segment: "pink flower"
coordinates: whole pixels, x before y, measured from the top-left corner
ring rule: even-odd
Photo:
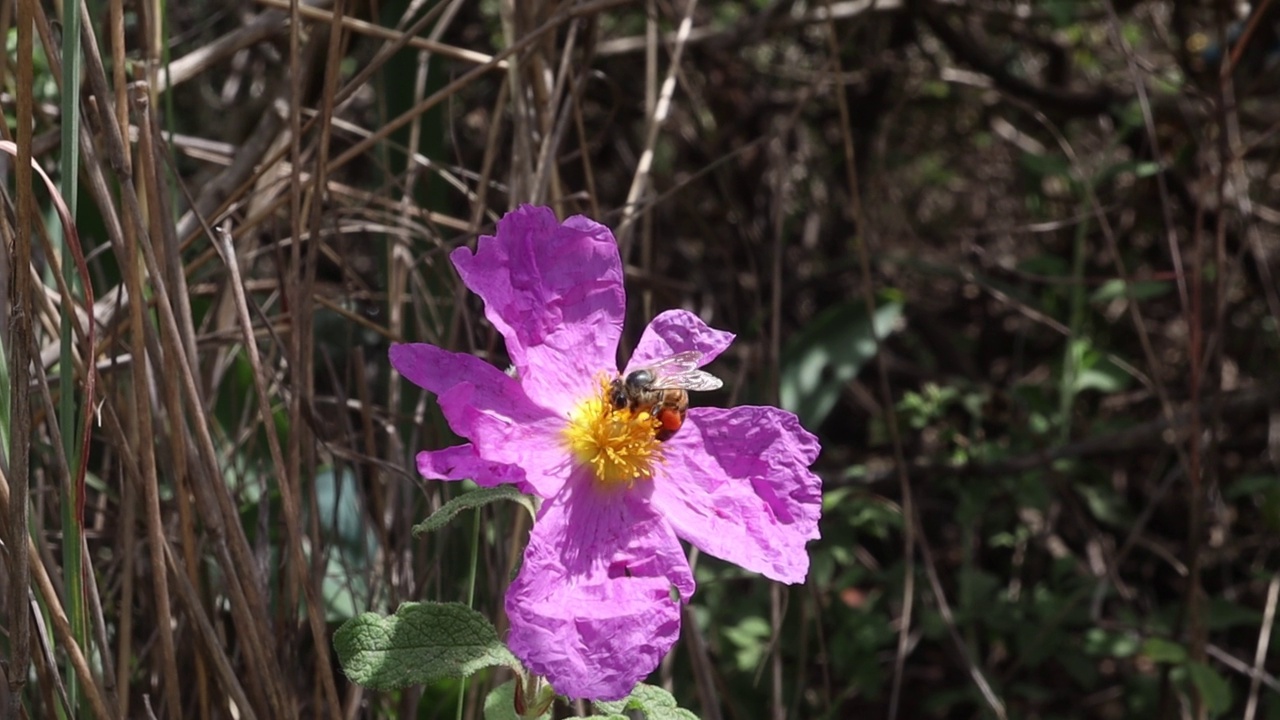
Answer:
[[[649,412],[613,409],[606,383],[618,376],[616,356],[624,315],[623,271],[615,241],[608,228],[578,215],[559,224],[549,208],[522,206],[499,221],[496,236],[481,236],[475,252],[461,246],[450,255],[465,284],[484,300],[486,317],[503,334],[516,377],[480,359],[424,344],[393,345],[390,362],[410,381],[434,393],[451,429],[470,443],[417,455],[418,470],[428,479],[471,479],[484,487],[509,482],[543,500],[518,574],[504,601],[510,621],[509,647],[531,671],[544,675],[562,695],[603,700],[621,699],[653,670],[679,637],[680,612],[674,594],[687,603],[695,588],[680,537],[712,555],[785,583],[802,583],[808,571],[807,541],[819,537],[820,481],[809,469],[820,447],[792,413],[771,407],[689,408],[683,427],[670,439],[658,442]],[[622,374],[679,352],[699,351],[705,364],[727,349],[733,335],[710,328],[691,313],[674,309],[652,320]]]

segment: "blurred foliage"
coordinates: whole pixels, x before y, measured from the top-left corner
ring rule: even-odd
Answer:
[[[158,142],[144,154],[139,108],[133,107],[129,170],[113,156],[107,131],[118,98],[89,83],[64,95],[38,37],[34,58],[17,58],[17,19],[0,9],[6,47],[0,101],[11,140],[20,92],[33,97],[34,158],[56,173],[61,108],[79,102],[88,129],[79,224],[100,306],[98,373],[85,538],[103,624],[88,655],[115,717],[138,716],[145,697],[162,717],[230,717],[241,704],[259,716],[322,717],[341,706],[371,717],[481,717],[485,691],[510,679],[503,669],[429,686],[366,691],[346,681],[330,646],[341,622],[412,601],[465,601],[501,629],[502,596],[529,524],[525,508],[485,503],[478,535],[467,521],[419,536],[414,525],[490,499],[416,477],[414,453],[457,443],[431,399],[390,375],[384,350],[392,339],[431,342],[507,364],[499,341],[445,257],[516,202],[536,201],[619,226],[630,300],[624,346],[633,346],[650,315],[683,306],[739,339],[712,367],[727,386],[696,403],[782,403],[823,441],[824,514],[807,584],[783,589],[714,558],[695,556],[698,585],[679,646],[653,680],[701,717],[900,718],[1280,717],[1275,609],[1280,549],[1280,375],[1280,2],[1136,0],[626,3],[512,2],[345,3],[346,28],[331,46],[331,4],[317,1],[295,26],[284,2],[198,2],[119,4],[121,45],[111,39],[111,2],[90,3],[106,82],[148,80]],[[31,537],[50,575],[58,578],[60,495],[53,412],[37,401],[29,423],[0,407],[0,430],[32,445]],[[26,298],[4,297],[39,322],[39,356],[56,359],[58,314],[71,312],[53,284],[55,251],[34,253],[42,295]],[[48,633],[58,662],[33,670],[21,696],[29,717],[90,717],[90,707],[61,708],[62,637]],[[230,227],[262,362],[254,367],[210,229]],[[146,338],[136,344],[123,281],[143,271]],[[53,395],[82,387],[83,377],[44,360]],[[124,254],[126,241],[152,243],[162,273]],[[12,164],[5,155],[5,240],[13,227]],[[144,448],[155,453],[155,506],[149,505]],[[628,208],[635,171],[648,152],[653,164]],[[655,102],[678,50],[669,106]],[[30,61],[36,83],[17,88],[15,67]],[[152,425],[140,427],[137,397],[152,405]],[[14,611],[4,594],[4,660]],[[145,361],[146,388],[133,386],[132,364]],[[40,2],[39,15],[56,29],[55,4]],[[668,108],[648,146],[654,107]]]

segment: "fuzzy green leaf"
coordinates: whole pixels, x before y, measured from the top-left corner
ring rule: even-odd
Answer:
[[[460,603],[406,603],[401,605],[393,616],[384,617],[373,613],[364,613],[348,621],[334,635],[334,646],[345,673],[353,682],[377,690],[387,690],[418,684],[427,684],[447,677],[466,677],[483,668],[504,665],[519,670],[520,663],[499,640],[492,624],[482,615]]]
[[[510,485],[499,485],[491,488],[481,488],[463,494],[450,500],[424,521],[414,526],[413,533],[414,537],[441,529],[463,511],[478,508],[490,503],[503,500],[512,500],[526,508],[532,518],[537,515],[531,498]]]
[[[624,717],[627,711],[637,710],[642,712],[646,720],[699,720],[694,713],[678,707],[673,696],[661,688],[645,684],[638,684],[628,697],[618,701],[602,702],[593,703],[596,711],[606,714],[610,720],[616,717]]]

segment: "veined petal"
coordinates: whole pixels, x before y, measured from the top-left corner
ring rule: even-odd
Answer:
[[[681,546],[667,523],[650,509],[639,491],[601,494],[585,477],[572,479],[567,492],[544,504],[532,531],[520,573],[507,591],[505,606],[510,622],[509,647],[531,671],[546,676],[557,692],[572,697],[606,700],[620,699],[654,670],[679,637],[680,607],[670,594],[673,585],[685,601],[693,593],[694,581]]]
[[[600,371],[616,369],[616,354],[625,308],[622,265],[615,239],[608,228],[579,215],[559,224],[550,208],[524,205],[501,218],[495,236],[480,236],[475,252],[461,246],[450,255],[465,284],[484,300],[486,317],[504,336],[508,352],[529,397],[546,408],[568,407],[593,393]]]
[[[555,494],[568,476],[569,454],[560,438],[568,416],[557,415],[531,401],[518,382],[488,363],[470,355],[450,352],[428,344],[396,344],[388,351],[392,365],[411,382],[437,394],[442,413],[455,433],[473,442],[476,456],[491,463],[520,466],[531,491],[545,498]]]
[[[515,484],[523,491],[530,492],[525,473],[519,466],[492,462],[480,457],[473,444],[467,443],[434,451],[423,451],[417,454],[417,469],[424,478],[435,480],[451,480],[470,479],[482,487],[491,487],[502,484]]]
[[[701,364],[709,363],[729,346],[735,337],[733,333],[713,329],[691,312],[677,309],[665,311],[654,317],[646,328],[623,374],[677,353],[694,350],[703,354]]]
[[[515,416],[532,419],[548,415],[549,411],[531,402],[517,381],[489,363],[469,354],[452,352],[427,343],[393,343],[387,351],[391,364],[401,375],[416,385],[437,395],[441,395],[462,383],[484,386],[487,390],[484,397],[476,399],[486,400],[486,406],[496,410],[505,409]]]
[[[658,513],[671,523],[678,535],[709,554],[782,582],[797,583],[804,581],[809,565],[806,542],[819,537],[818,524],[821,507],[821,480],[808,469],[820,450],[816,438],[801,427],[795,414],[772,407],[743,406],[729,409],[692,407],[680,432],[664,444],[666,459],[654,481],[651,502]]]

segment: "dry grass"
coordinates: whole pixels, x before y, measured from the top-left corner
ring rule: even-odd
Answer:
[[[633,0],[398,3],[108,3],[84,35],[79,230],[84,258],[47,219],[29,167],[65,164],[56,95],[41,97],[37,74],[60,78],[53,21],[49,4],[0,5],[0,29],[20,42],[0,73],[19,93],[2,99],[17,157],[4,217],[8,371],[14,396],[0,496],[8,700],[0,689],[0,717],[49,716],[75,702],[74,717],[265,718],[451,715],[431,689],[374,697],[342,678],[329,639],[346,614],[417,599],[463,600],[474,571],[477,607],[495,619],[525,531],[519,512],[485,510],[474,567],[469,529],[417,539],[409,530],[454,491],[416,478],[413,452],[454,442],[429,399],[388,371],[388,341],[426,341],[505,362],[499,340],[445,258],[520,201],[588,215],[617,228],[631,298],[624,347],[656,312],[681,305],[740,337],[721,365],[729,403],[775,403],[786,345],[820,310],[897,288],[911,319],[822,422],[827,484],[904,518],[888,540],[829,526],[823,554],[858,545],[810,586],[754,596],[771,627],[756,676],[725,680],[733,653],[715,619],[685,622],[685,640],[662,676],[706,718],[766,716],[731,687],[757,687],[772,717],[925,716],[940,677],[967,695],[966,712],[1000,717],[1075,707],[1076,692],[951,612],[970,607],[956,577],[976,563],[1006,586],[1031,586],[1061,560],[1086,584],[1114,582],[1121,596],[1089,622],[1110,630],[1130,611],[1180,607],[1169,632],[1257,698],[1276,682],[1254,650],[1271,632],[1277,582],[1265,508],[1220,493],[1238,479],[1276,471],[1261,419],[1275,402],[1277,218],[1275,103],[1254,81],[1204,76],[1149,98],[1162,69],[1192,62],[1175,38],[1222,22],[1205,8],[1172,12],[1166,3],[1089,3],[1081,39],[1037,45],[1011,2],[963,12],[944,3],[752,3]],[[956,521],[952,479],[1034,476],[1049,500],[1031,512],[1017,489],[987,497],[1020,530],[1013,558],[985,556],[979,531]],[[1129,390],[1027,402],[1027,388],[1053,396],[1066,341],[1084,338],[1129,374]],[[953,414],[905,428],[886,409],[929,384],[971,389],[986,402],[971,428]],[[1160,713],[1206,702],[1135,663],[1102,678],[1088,711],[1107,718],[1127,673],[1162,678]],[[1271,616],[1241,635],[1211,637],[1204,600],[1222,593]],[[1112,479],[1128,520],[1108,527],[1071,490],[1077,470]],[[1085,295],[1112,279],[1155,279],[1177,285],[1169,297],[1086,306]],[[850,649],[839,635],[871,586],[891,635]],[[839,656],[885,649],[875,687],[839,676]],[[1049,702],[1009,695],[1028,676],[1063,691]],[[472,684],[465,711],[475,718],[493,677]],[[1029,417],[1048,416],[1053,432],[1027,439]],[[936,612],[943,632],[922,638],[918,618]],[[64,571],[84,549],[83,591]],[[997,454],[943,462],[980,443]],[[1091,463],[1072,472],[1050,462],[1065,458]],[[1061,274],[1028,263],[1060,257]],[[1144,173],[1152,158],[1167,160],[1167,173]]]

